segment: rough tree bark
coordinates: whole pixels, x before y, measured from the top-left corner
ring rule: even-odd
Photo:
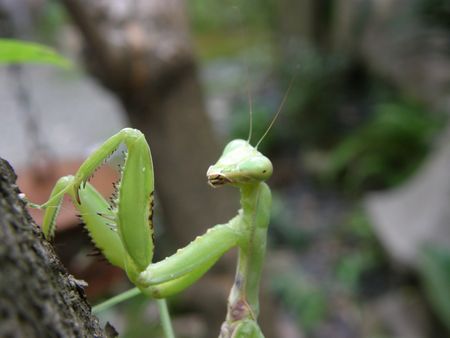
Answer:
[[[19,191],[16,185],[16,176],[13,170],[6,161],[0,158],[0,318],[0,337],[106,337],[104,331],[100,328],[98,319],[92,315],[83,290],[85,283],[69,275],[58,259],[50,244],[44,240],[42,233],[26,211],[25,204],[18,196]]]

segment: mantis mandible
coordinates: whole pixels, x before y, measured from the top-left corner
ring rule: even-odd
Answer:
[[[195,282],[209,270],[223,254],[234,247],[239,249],[238,263],[234,283],[229,296],[227,317],[221,328],[220,338],[264,337],[257,323],[259,308],[259,286],[266,248],[266,239],[271,207],[271,191],[265,182],[273,172],[271,161],[256,149],[259,144],[272,126],[280,112],[291,86],[289,86],[277,113],[266,131],[255,147],[250,144],[251,130],[248,140],[237,139],[228,143],[218,161],[207,169],[207,181],[213,187],[229,185],[239,188],[241,209],[229,222],[215,226],[172,255],[157,263],[152,262],[154,247],[153,238],[153,201],[154,183],[152,158],[149,146],[144,136],[139,130],[128,128],[123,129],[107,140],[86,159],[74,176],[64,176],[58,180],[48,201],[39,207],[45,209],[42,227],[45,237],[50,240],[54,235],[56,220],[64,195],[68,194],[79,212],[93,242],[110,263],[123,269],[132,283],[143,293],[153,298],[162,299],[182,291]],[[88,181],[94,172],[122,143],[127,149],[115,200],[109,203]]]

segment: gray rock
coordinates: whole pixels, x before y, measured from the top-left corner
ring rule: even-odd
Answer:
[[[375,230],[390,255],[398,262],[412,267],[416,267],[419,249],[425,244],[450,246],[450,128],[449,126],[441,140],[440,145],[430,156],[423,166],[409,182],[399,188],[386,192],[372,194],[366,198],[365,205],[374,225]]]

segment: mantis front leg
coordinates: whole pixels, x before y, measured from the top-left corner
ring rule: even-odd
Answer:
[[[105,254],[106,258],[114,264],[124,268],[127,261],[131,268],[141,272],[150,264],[153,256],[153,243],[151,239],[153,232],[151,203],[154,186],[152,159],[149,148],[142,133],[133,129],[124,129],[109,139],[100,147],[83,163],[74,177],[69,176],[59,180],[52,193],[50,200],[41,207],[46,208],[43,226],[44,233],[47,238],[51,237],[54,231],[56,215],[64,194],[68,193],[79,211],[95,243]],[[94,172],[118,147],[121,143],[125,144],[128,150],[120,181],[117,187],[118,198],[110,207],[92,186],[86,184]],[[108,252],[118,250],[122,256],[120,262],[115,259],[111,261]],[[106,238],[101,235],[109,231],[111,235]],[[110,242],[111,237],[115,239]],[[117,244],[120,240],[121,246]]]
[[[203,275],[223,254],[237,243],[239,235],[235,225],[240,221],[236,218],[226,224],[215,227],[164,261],[152,265],[154,244],[152,239],[153,231],[152,215],[154,183],[151,153],[143,134],[138,130],[126,128],[114,135],[85,160],[75,176],[67,176],[60,179],[57,183],[48,202],[41,206],[46,209],[42,227],[46,237],[51,238],[54,232],[56,217],[64,195],[68,193],[85,224],[94,243],[102,252],[109,262],[125,270],[131,281],[143,292],[155,298],[163,298],[178,292],[190,285]],[[123,142],[127,148],[125,161],[117,189],[117,199],[110,205],[87,181],[93,173]]]

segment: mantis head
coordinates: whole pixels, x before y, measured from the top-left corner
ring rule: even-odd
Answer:
[[[273,169],[271,161],[261,153],[257,149],[274,124],[282,109],[287,98],[295,78],[295,73],[274,117],[266,130],[255,146],[250,145],[250,141],[252,137],[252,101],[249,93],[250,122],[249,135],[247,140],[237,139],[232,141],[227,144],[219,160],[213,165],[208,168],[207,174],[208,183],[213,187],[218,187],[226,184],[230,184],[235,186],[239,186],[258,183],[266,180],[272,175]]]
[[[207,174],[208,183],[213,187],[218,187],[227,184],[239,186],[240,185],[256,183],[267,180],[271,176],[273,169],[272,164],[268,158],[261,153],[247,141],[239,139],[235,139],[227,144],[220,158],[216,163],[208,168]]]

